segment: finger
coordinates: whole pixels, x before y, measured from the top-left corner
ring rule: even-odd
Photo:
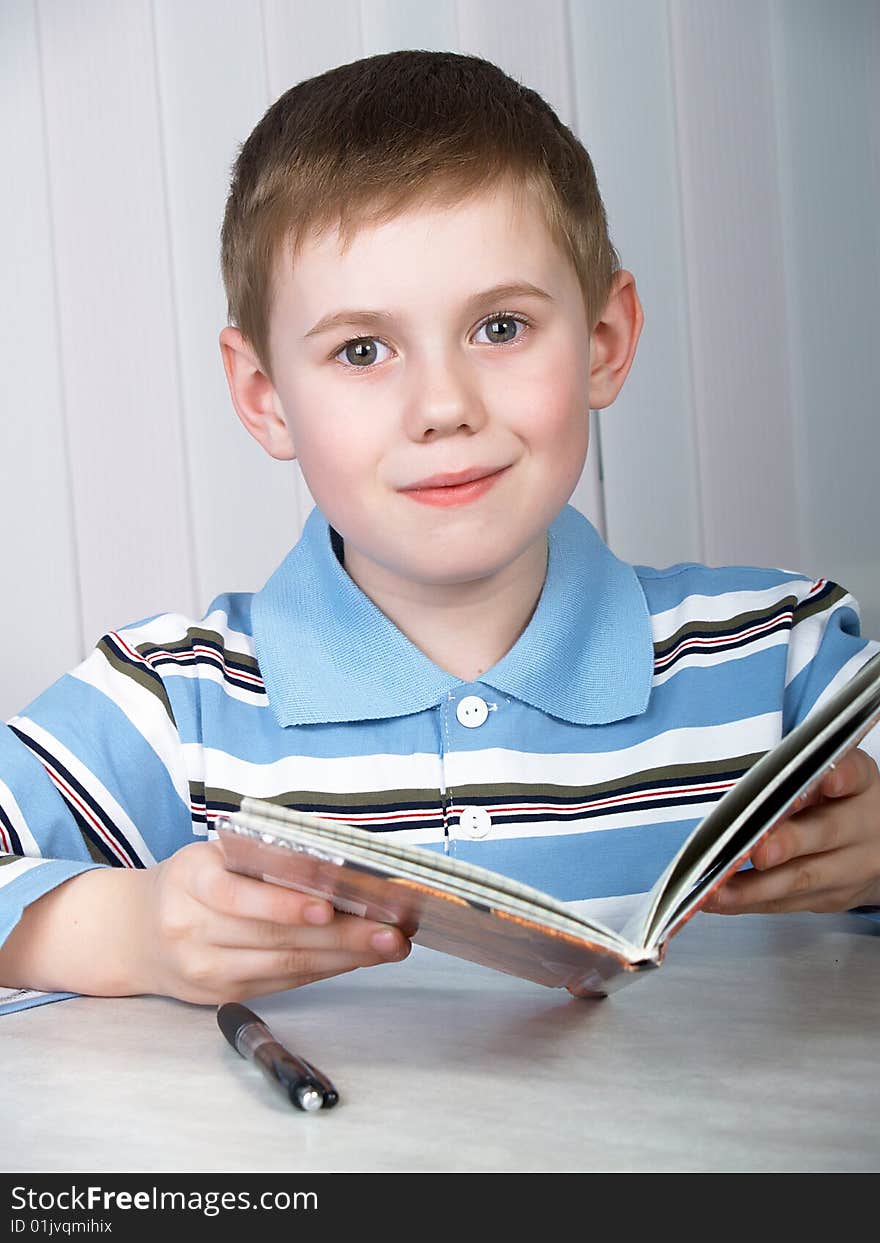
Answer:
[[[772,829],[765,837],[760,845],[766,847],[775,837],[780,827],[793,819],[798,818],[811,808],[822,805],[827,801],[823,791],[823,783],[821,779],[814,781],[795,798],[790,807],[777,818]],[[755,863],[754,851],[751,857]],[[833,770],[828,770],[830,775]]]
[[[206,917],[201,931],[203,938],[211,944],[227,948],[291,951],[298,950],[327,952],[337,950],[353,953],[373,953],[389,958],[400,957],[409,942],[399,929],[352,915],[338,914],[330,925],[321,927],[243,919],[212,913]]]
[[[869,754],[858,748],[854,748],[832,766],[819,780],[812,783],[794,802],[778,823],[782,824],[800,815],[807,809],[822,804],[828,799],[845,797],[864,792],[877,776],[877,764]]]
[[[855,808],[850,816],[845,807],[838,805],[832,808],[826,804],[785,820],[770,833],[751,853],[752,866],[759,871],[771,869],[798,857],[823,853],[851,845],[865,837],[859,809]]]
[[[714,895],[704,908],[710,912],[724,914],[764,913],[799,910],[822,911],[844,910],[857,903],[854,877],[863,877],[869,865],[869,848],[863,842],[846,848],[815,855],[800,856],[786,863],[763,872],[748,870],[734,874]]]
[[[207,843],[213,850],[199,857],[198,866],[189,880],[189,890],[199,903],[216,912],[242,919],[265,921],[280,924],[324,926],[332,922],[335,916],[334,908],[328,900],[252,877],[229,871],[225,866],[222,848],[218,842]]]
[[[851,796],[864,792],[876,778],[878,770],[876,760],[861,748],[853,748],[826,773],[821,783],[821,793],[828,798],[835,798]]]
[[[289,989],[364,967],[387,964],[387,959],[371,954],[342,951],[264,951],[244,949],[230,949],[205,955],[191,964],[173,994],[183,1000],[214,1004],[227,1000],[243,1000],[248,997]]]
[[[277,987],[287,988],[360,967],[387,963],[388,959],[374,952],[342,950],[309,950],[265,951],[241,949],[227,951],[226,965],[233,978],[258,983],[264,988],[272,981],[282,981]],[[408,944],[401,958],[406,957],[412,947]]]
[[[315,971],[293,977],[287,972],[278,975],[255,978],[246,977],[230,991],[230,985],[225,985],[222,991],[222,1000],[245,1000],[249,998],[284,991],[367,967],[387,965],[387,961],[365,956],[354,957],[350,955],[333,960],[328,959]]]

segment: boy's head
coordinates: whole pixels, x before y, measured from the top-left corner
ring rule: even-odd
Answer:
[[[222,228],[222,266],[231,325],[219,337],[233,401],[245,426],[273,457],[298,459],[314,499],[346,543],[346,558],[361,556],[410,581],[459,582],[515,560],[542,535],[575,488],[586,455],[589,411],[612,403],[631,365],[643,317],[631,276],[619,268],[589,155],[542,98],[479,57],[404,50],[367,58],[297,84],[272,105],[239,151]],[[483,494],[412,492],[413,486],[437,474],[502,471]],[[385,312],[367,319],[337,316],[342,310]],[[541,292],[497,288],[528,285]]]

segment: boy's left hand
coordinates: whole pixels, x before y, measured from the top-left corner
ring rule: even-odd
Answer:
[[[772,913],[796,911],[837,912],[859,906],[880,905],[880,771],[875,760],[862,749],[853,749],[824,777],[816,793],[798,803],[751,853],[752,868],[735,873],[710,899],[703,909],[718,914]]]

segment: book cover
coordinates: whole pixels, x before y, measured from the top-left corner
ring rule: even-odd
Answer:
[[[564,987],[577,996],[603,996],[662,964],[670,939],[704,904],[711,893],[745,862],[756,845],[789,812],[800,795],[812,793],[824,776],[880,719],[880,657],[879,653],[747,771],[694,829],[622,931],[616,931],[543,892],[496,873],[416,846],[395,844],[393,838],[258,799],[244,798],[239,811],[216,819],[216,828],[228,869],[328,899],[338,910],[397,926],[416,943],[551,987]]]

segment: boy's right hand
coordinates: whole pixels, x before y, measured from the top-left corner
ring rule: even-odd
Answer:
[[[217,1004],[286,989],[365,966],[402,959],[410,953],[411,942],[397,929],[359,917],[336,912],[328,901],[226,870],[220,843],[211,841],[187,845],[165,860],[141,873],[139,918],[144,990],[202,1004]]]

